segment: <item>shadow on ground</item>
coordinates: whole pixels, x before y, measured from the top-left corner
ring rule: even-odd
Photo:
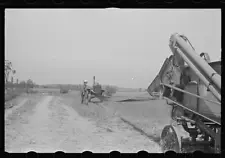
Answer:
[[[101,101],[90,101],[90,103],[98,104],[103,102]]]
[[[144,99],[128,99],[116,101],[117,102],[139,102],[144,101],[155,100],[157,99],[151,98],[146,98]]]
[[[158,136],[148,134],[144,131],[129,121],[122,117],[119,118],[125,123],[133,127],[133,129],[137,131],[141,134],[145,136],[153,141],[159,145],[160,145],[160,137]]]

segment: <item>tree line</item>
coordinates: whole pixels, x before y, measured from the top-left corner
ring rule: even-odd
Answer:
[[[28,88],[26,89],[37,87],[38,85],[31,79],[26,80],[28,81],[21,80],[21,81],[17,78],[15,78],[16,71],[13,67],[12,62],[8,60],[5,60],[5,89],[22,88]]]

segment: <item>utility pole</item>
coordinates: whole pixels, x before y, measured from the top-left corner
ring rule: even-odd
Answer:
[[[95,85],[95,76],[93,76],[93,88]]]

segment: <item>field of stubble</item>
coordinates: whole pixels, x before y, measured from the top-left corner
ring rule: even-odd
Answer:
[[[9,152],[26,152],[32,150],[38,152],[55,152],[60,150],[67,152],[82,152],[88,150],[94,152],[108,152],[116,150],[122,152],[137,152],[143,150],[153,153],[162,152],[159,143],[159,139],[162,128],[169,123],[169,113],[170,107],[162,100],[154,100],[134,102],[117,102],[117,101],[129,98],[147,98],[150,96],[145,92],[118,92],[107,101],[99,104],[98,99],[93,99],[91,103],[88,106],[80,103],[80,93],[75,91],[69,92],[68,94],[48,93],[50,90],[47,92],[28,95],[17,98],[13,100],[16,104],[11,108],[5,110],[5,150]]]

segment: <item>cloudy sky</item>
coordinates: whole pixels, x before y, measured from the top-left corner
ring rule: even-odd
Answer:
[[[12,61],[14,67],[17,71],[16,77],[20,80],[27,80],[29,77],[39,84],[59,83],[66,84],[80,84],[85,78],[92,85],[92,78],[95,74],[97,80],[103,84],[109,84],[124,87],[147,88],[150,82],[154,79],[166,57],[170,56],[171,52],[168,45],[171,34],[175,32],[186,35],[198,53],[204,52],[208,52],[213,61],[219,59],[221,55],[221,11],[212,9],[208,10],[152,10],[148,9],[144,10],[120,9],[97,9],[87,10],[83,9],[57,10],[37,9],[33,10],[23,9],[7,9],[5,12],[5,58]]]

